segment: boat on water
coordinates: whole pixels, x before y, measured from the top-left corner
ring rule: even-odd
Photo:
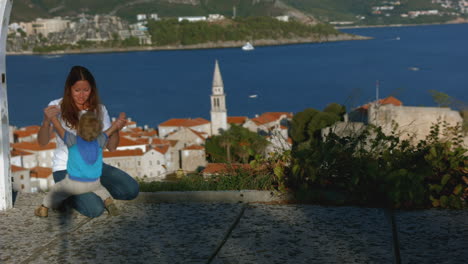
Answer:
[[[246,44],[242,46],[242,50],[246,51],[250,51],[255,49],[254,48],[253,45],[249,42],[246,43]]]
[[[59,55],[55,54],[53,55],[46,55],[42,56],[43,58],[48,59],[53,59],[62,57],[62,55]]]
[[[400,37],[398,36],[394,39],[396,40],[400,40]]]
[[[412,71],[418,71],[421,70],[417,67],[409,67],[408,69]]]
[[[251,94],[253,95],[249,95],[249,98],[257,98],[257,94]]]

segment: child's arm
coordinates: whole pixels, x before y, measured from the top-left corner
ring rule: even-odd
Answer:
[[[61,138],[64,139],[65,135],[65,130],[62,126],[57,117],[58,116],[53,116],[51,119],[51,121],[56,131]]]

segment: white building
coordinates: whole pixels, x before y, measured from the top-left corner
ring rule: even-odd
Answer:
[[[33,142],[37,140],[37,134],[40,128],[40,126],[26,126],[28,127],[23,127],[14,131],[13,134],[13,139],[15,143],[18,142]]]
[[[11,158],[10,162],[11,164],[19,167],[30,168],[36,167],[38,164],[38,162],[35,154],[27,151],[13,149],[12,151],[11,149]]]
[[[54,184],[52,169],[51,168],[39,167],[35,167],[30,170],[31,188],[31,192],[35,192],[42,191],[42,192],[49,191],[50,189]]]
[[[206,19],[210,22],[222,20],[226,19],[225,18],[223,15],[217,14],[209,14],[208,19]]]
[[[146,14],[137,14],[137,20],[140,21],[145,21],[147,18]]]
[[[178,17],[178,22],[181,22],[185,20],[185,21],[192,22],[205,21],[208,19],[204,16],[188,16],[184,17]]]
[[[182,164],[182,169],[187,172],[193,172],[202,167],[205,167],[207,163],[206,158],[205,148],[203,146],[195,145],[191,145],[181,150]]]
[[[285,22],[289,22],[289,16],[285,15],[283,16],[276,16],[275,18],[280,21]]]
[[[13,149],[18,150],[20,150],[32,153],[35,155],[37,166],[44,167],[52,167],[52,163],[55,147],[56,149],[56,143],[54,142],[50,142],[45,146],[41,146],[36,142],[19,142],[21,143],[16,143],[12,144]],[[30,168],[28,164],[23,164],[22,167]]]
[[[29,193],[31,192],[31,188],[30,171],[29,169],[13,165],[11,165],[11,169],[12,173],[11,178],[12,176],[12,189],[15,191],[25,193]]]
[[[243,126],[249,129],[250,131],[258,133],[262,135],[270,135],[272,130],[276,130],[281,128],[281,126],[288,128],[289,127],[289,123],[292,119],[293,116],[292,113],[284,112],[266,112],[261,115],[246,121]]]
[[[50,33],[55,32],[59,32],[63,31],[69,27],[69,25],[70,21],[66,20],[62,20],[61,18],[45,19],[38,18],[35,21],[26,23],[21,23],[20,26],[24,28],[26,32],[27,35],[32,35],[41,34],[46,37]]]

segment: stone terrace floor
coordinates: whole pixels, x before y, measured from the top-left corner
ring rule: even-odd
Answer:
[[[122,214],[113,218],[105,214],[98,218],[90,219],[71,211],[66,213],[50,212],[48,219],[35,217],[33,211],[41,202],[43,194],[20,194],[14,208],[0,213],[0,263],[196,263],[214,263],[218,264],[237,263],[414,263],[466,263],[468,256],[468,211],[432,210],[391,212],[374,208],[342,207],[328,207],[298,204],[226,203],[200,203],[180,202],[175,203],[117,202]]]

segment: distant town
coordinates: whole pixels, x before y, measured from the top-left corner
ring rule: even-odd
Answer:
[[[171,18],[179,21],[216,23],[236,17],[235,6],[231,17],[226,17],[220,14],[210,14],[206,16],[190,16],[168,17],[161,18],[157,13],[137,14],[135,23],[131,23],[117,16],[108,14],[96,15],[82,14],[74,16],[47,18],[37,18],[33,21],[11,23],[9,27],[7,50],[10,54],[20,53],[47,52],[61,51],[69,49],[82,49],[100,47],[117,47],[156,46],[160,45],[154,41],[155,37],[153,33],[148,30],[148,22]],[[468,0],[453,1],[449,0],[432,0],[432,3],[443,8],[405,11],[398,11],[402,3],[398,1],[384,1],[382,5],[371,6],[366,15],[357,15],[351,20],[329,20],[325,22],[335,26],[347,26],[360,25],[369,19],[373,20],[381,18],[397,17],[403,19],[409,23],[422,17],[454,17],[468,13]],[[318,20],[308,18],[300,12],[285,12],[285,15],[273,17],[282,22],[297,21],[307,24],[319,23]]]

